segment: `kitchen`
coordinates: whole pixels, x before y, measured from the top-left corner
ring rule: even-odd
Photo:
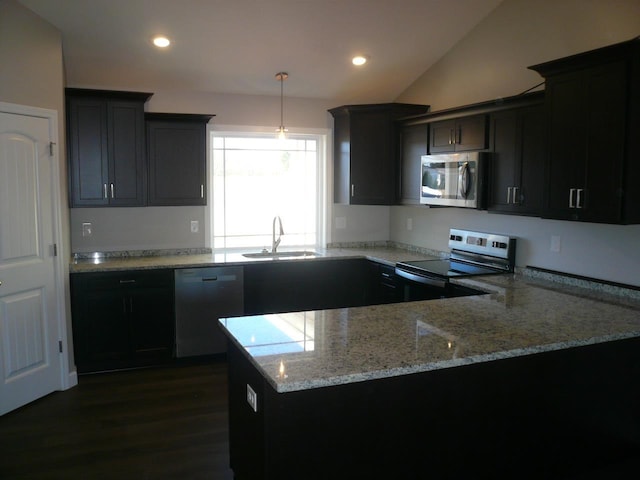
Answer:
[[[547,2],[505,1],[412,86],[392,101],[426,103],[436,110],[517,94],[538,83],[541,78],[525,67],[547,60],[633,38],[638,32],[637,2],[591,3],[586,8],[583,2]],[[637,225],[618,226],[556,221],[461,210],[428,209],[406,206],[382,207],[332,205],[330,236],[332,244],[391,241],[445,251],[448,228],[461,225],[474,230],[510,233],[527,240],[519,242],[517,264],[521,266],[529,265],[636,286],[640,286],[636,272],[640,259],[636,246],[640,231]],[[54,28],[34,17],[17,3],[3,1],[3,17],[26,23],[22,31],[3,27],[0,55],[3,65],[14,61],[14,54],[5,46],[13,42],[23,48],[21,59],[25,64],[17,78],[7,71],[8,81],[0,84],[0,100],[53,108],[60,112],[59,125],[63,125],[63,75],[59,38]],[[62,249],[66,256],[79,249],[94,250],[95,246],[122,249],[142,246],[148,250],[185,242],[182,225],[185,216],[206,221],[203,209],[185,212],[174,208],[163,208],[150,212],[124,211],[114,218],[103,211],[95,213],[95,225],[109,225],[111,231],[134,231],[128,245],[110,237],[101,244],[99,236],[92,237],[96,244],[84,245],[79,237],[79,224],[87,218],[74,211],[64,211],[69,236]],[[267,114],[275,99],[176,91],[156,91],[147,107],[154,111],[202,112],[203,108],[231,125],[270,125],[274,121]],[[336,103],[323,100],[292,100],[287,109],[290,124],[300,128],[330,128],[330,119],[325,112]],[[148,214],[165,220],[164,227],[151,236],[133,226],[146,224]],[[49,65],[50,81],[40,82],[32,65]],[[206,240],[203,234],[185,239],[188,247],[200,247]],[[103,87],[137,90],[137,85],[124,79],[122,84]],[[560,237],[560,252],[550,252],[551,237]],[[344,219],[345,228],[336,228],[338,218]],[[58,59],[48,56],[49,49],[57,51]],[[39,42],[26,41],[24,31]],[[60,161],[65,164],[65,155],[61,150]]]

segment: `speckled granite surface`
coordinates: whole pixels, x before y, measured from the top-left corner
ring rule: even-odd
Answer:
[[[239,265],[260,262],[298,261],[302,258],[306,261],[320,261],[337,258],[364,257],[392,265],[400,261],[430,259],[438,257],[420,252],[391,247],[364,247],[360,248],[335,248],[315,250],[321,255],[313,258],[304,257],[279,259],[265,258],[248,258],[243,256],[242,252],[160,255],[149,255],[97,256],[93,258],[81,258],[74,260],[70,263],[70,273],[95,272],[171,268],[189,268],[222,265]]]
[[[572,290],[564,286],[510,274],[464,280],[460,282],[488,292],[484,295],[450,299],[310,312],[302,312],[221,319],[222,328],[238,344],[277,392],[287,392],[427,371],[613,340],[640,336],[640,302],[581,289]]]

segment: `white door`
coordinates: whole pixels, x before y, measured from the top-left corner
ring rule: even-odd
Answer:
[[[49,120],[40,117],[0,112],[0,415],[61,388],[61,356],[58,345],[58,313],[54,256],[54,210],[56,203],[52,186],[53,158],[50,154]]]

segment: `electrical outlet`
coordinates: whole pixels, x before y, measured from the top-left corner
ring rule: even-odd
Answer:
[[[190,231],[193,233],[197,233],[199,230],[199,221],[195,220],[192,220],[190,223]]]
[[[557,235],[553,235],[551,236],[550,247],[550,251],[556,253],[560,252],[561,248],[561,237]]]
[[[82,224],[82,236],[85,237],[91,237],[92,235],[92,224],[87,222],[83,223]]]
[[[257,412],[257,395],[255,391],[253,390],[249,384],[247,384],[247,401],[254,411],[255,412]]]

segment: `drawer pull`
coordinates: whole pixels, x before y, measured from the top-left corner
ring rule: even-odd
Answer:
[[[130,279],[126,280],[120,280],[119,283],[122,284],[131,284],[136,283],[136,280],[134,279]]]
[[[215,276],[214,277],[210,277],[202,278],[202,281],[205,282],[217,281],[219,277]]]

